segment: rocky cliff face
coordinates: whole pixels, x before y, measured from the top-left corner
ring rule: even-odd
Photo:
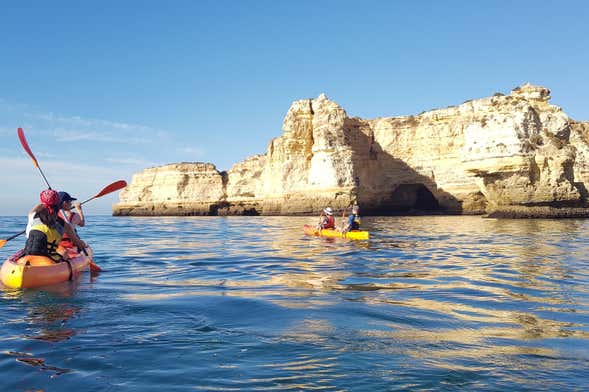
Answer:
[[[381,118],[370,120],[348,117],[343,109],[324,95],[294,102],[286,115],[283,125],[283,135],[270,141],[266,154],[255,156],[233,166],[228,172],[220,173],[211,164],[185,163],[148,169],[136,175],[114,209],[114,215],[237,214],[294,214],[317,213],[327,204],[339,210],[359,202],[364,214],[388,214],[418,210],[475,214],[493,211],[531,210],[542,207],[544,211],[566,207],[585,208],[587,195],[585,184],[589,179],[589,123],[574,122],[559,108],[549,104],[550,92],[545,88],[527,84],[513,90],[509,95],[497,94],[493,97],[469,101],[457,106],[427,112],[414,116]]]
[[[178,163],[147,169],[140,173],[134,175],[131,182],[120,194],[120,201],[114,208],[115,215],[205,215],[214,214],[218,208],[218,202],[225,198],[223,175],[217,171],[214,165],[207,163]]]

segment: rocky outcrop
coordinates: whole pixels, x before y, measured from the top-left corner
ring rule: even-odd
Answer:
[[[176,214],[299,214],[316,213],[327,204],[339,210],[358,202],[364,214],[390,214],[426,210],[432,212],[477,214],[506,211],[513,216],[515,211],[554,211],[554,216],[564,215],[561,208],[575,208],[575,217],[584,212],[587,196],[586,182],[589,178],[589,124],[571,120],[560,108],[549,104],[550,90],[527,84],[513,90],[509,95],[497,94],[488,98],[469,101],[457,106],[425,112],[415,116],[390,117],[367,120],[348,116],[345,110],[322,94],[318,98],[294,101],[284,119],[282,136],[270,141],[265,155],[257,155],[235,165],[227,172],[218,172],[212,164],[186,163],[148,169],[136,175],[113,210],[115,215]]]
[[[120,201],[114,208],[114,215],[208,215],[215,214],[219,201],[225,198],[224,176],[216,170],[215,166],[209,163],[178,163],[147,169],[140,173],[134,175],[131,182],[120,194]]]

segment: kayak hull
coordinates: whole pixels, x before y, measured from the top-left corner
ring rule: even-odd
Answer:
[[[309,225],[304,225],[303,228],[305,234],[325,237],[332,238],[345,238],[353,240],[369,240],[369,231],[358,231],[354,230],[344,233],[336,230],[328,229],[318,230],[314,227]]]
[[[55,263],[49,258],[42,256],[22,256],[22,250],[5,260],[0,270],[0,278],[4,286],[12,288],[32,288],[56,284],[70,280],[70,268],[66,262]],[[86,247],[87,255],[73,251],[68,251],[71,268],[71,280],[76,279],[83,271],[87,269],[92,259],[93,252],[91,248]]]

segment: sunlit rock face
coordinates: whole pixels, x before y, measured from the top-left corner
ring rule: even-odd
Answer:
[[[261,206],[260,202],[261,192],[263,185],[262,175],[265,167],[266,159],[266,155],[256,155],[234,165],[226,174],[226,198],[220,203],[220,207],[218,211],[218,215],[256,215],[260,214]]]
[[[414,116],[386,117],[369,120],[348,116],[344,109],[323,94],[315,99],[306,99],[293,102],[284,120],[283,135],[270,141],[265,155],[258,155],[236,164],[227,172],[220,173],[211,164],[180,164],[148,169],[136,175],[113,211],[118,215],[169,214],[299,214],[316,213],[328,205],[339,211],[357,202],[365,214],[390,214],[423,211],[476,214],[504,210],[515,211],[542,208],[543,216],[549,216],[554,208],[584,208],[587,192],[584,184],[589,180],[589,124],[571,120],[560,108],[549,104],[550,90],[526,84],[506,95],[498,94],[488,98],[468,101],[460,105],[426,112]]]
[[[217,171],[214,165],[207,163],[178,163],[147,169],[140,173],[134,175],[131,182],[120,194],[120,201],[115,206],[113,211],[115,215],[208,215],[215,212],[214,208],[225,196],[224,180],[222,174]]]
[[[353,186],[354,171],[352,159],[352,148],[347,139],[347,131],[345,124],[347,116],[344,110],[322,94],[316,99],[307,99],[294,102],[286,115],[283,125],[283,136],[271,140],[266,155],[266,164],[262,173],[260,193],[255,196],[263,202],[262,214],[292,214],[317,212],[329,204],[334,208],[343,208],[350,205],[352,198],[350,193]]]
[[[574,176],[576,183],[575,183],[585,199],[587,198],[587,186],[589,189],[589,122],[578,122],[570,121],[570,143],[576,149],[576,154],[573,166]]]
[[[487,110],[488,115],[476,118],[465,130],[465,148],[464,152],[465,170],[480,179],[479,185],[482,192],[493,207],[516,205],[527,206],[551,205],[555,206],[580,205],[582,200],[579,190],[574,184],[573,166],[575,161],[575,148],[570,142],[570,119],[557,106],[548,105],[549,91],[544,88],[525,85],[516,89],[508,96],[500,96],[472,102],[477,114]]]

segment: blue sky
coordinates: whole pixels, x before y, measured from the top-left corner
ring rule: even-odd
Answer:
[[[24,215],[36,201],[43,182],[17,140],[16,127],[23,127],[31,146],[52,186],[86,199],[117,179],[131,180],[133,174],[147,167],[182,161],[212,161],[221,171],[253,154],[264,153],[271,138],[281,135],[282,120],[293,100],[318,96],[323,91],[353,116],[368,118],[413,114],[511,90],[526,81],[552,89],[552,101],[577,120],[589,120],[589,5],[581,1],[456,2],[344,1],[249,1],[118,1],[83,2],[77,1],[24,1],[3,3],[0,15],[0,180],[0,215]],[[106,197],[87,204],[87,214],[107,214],[116,197]]]

